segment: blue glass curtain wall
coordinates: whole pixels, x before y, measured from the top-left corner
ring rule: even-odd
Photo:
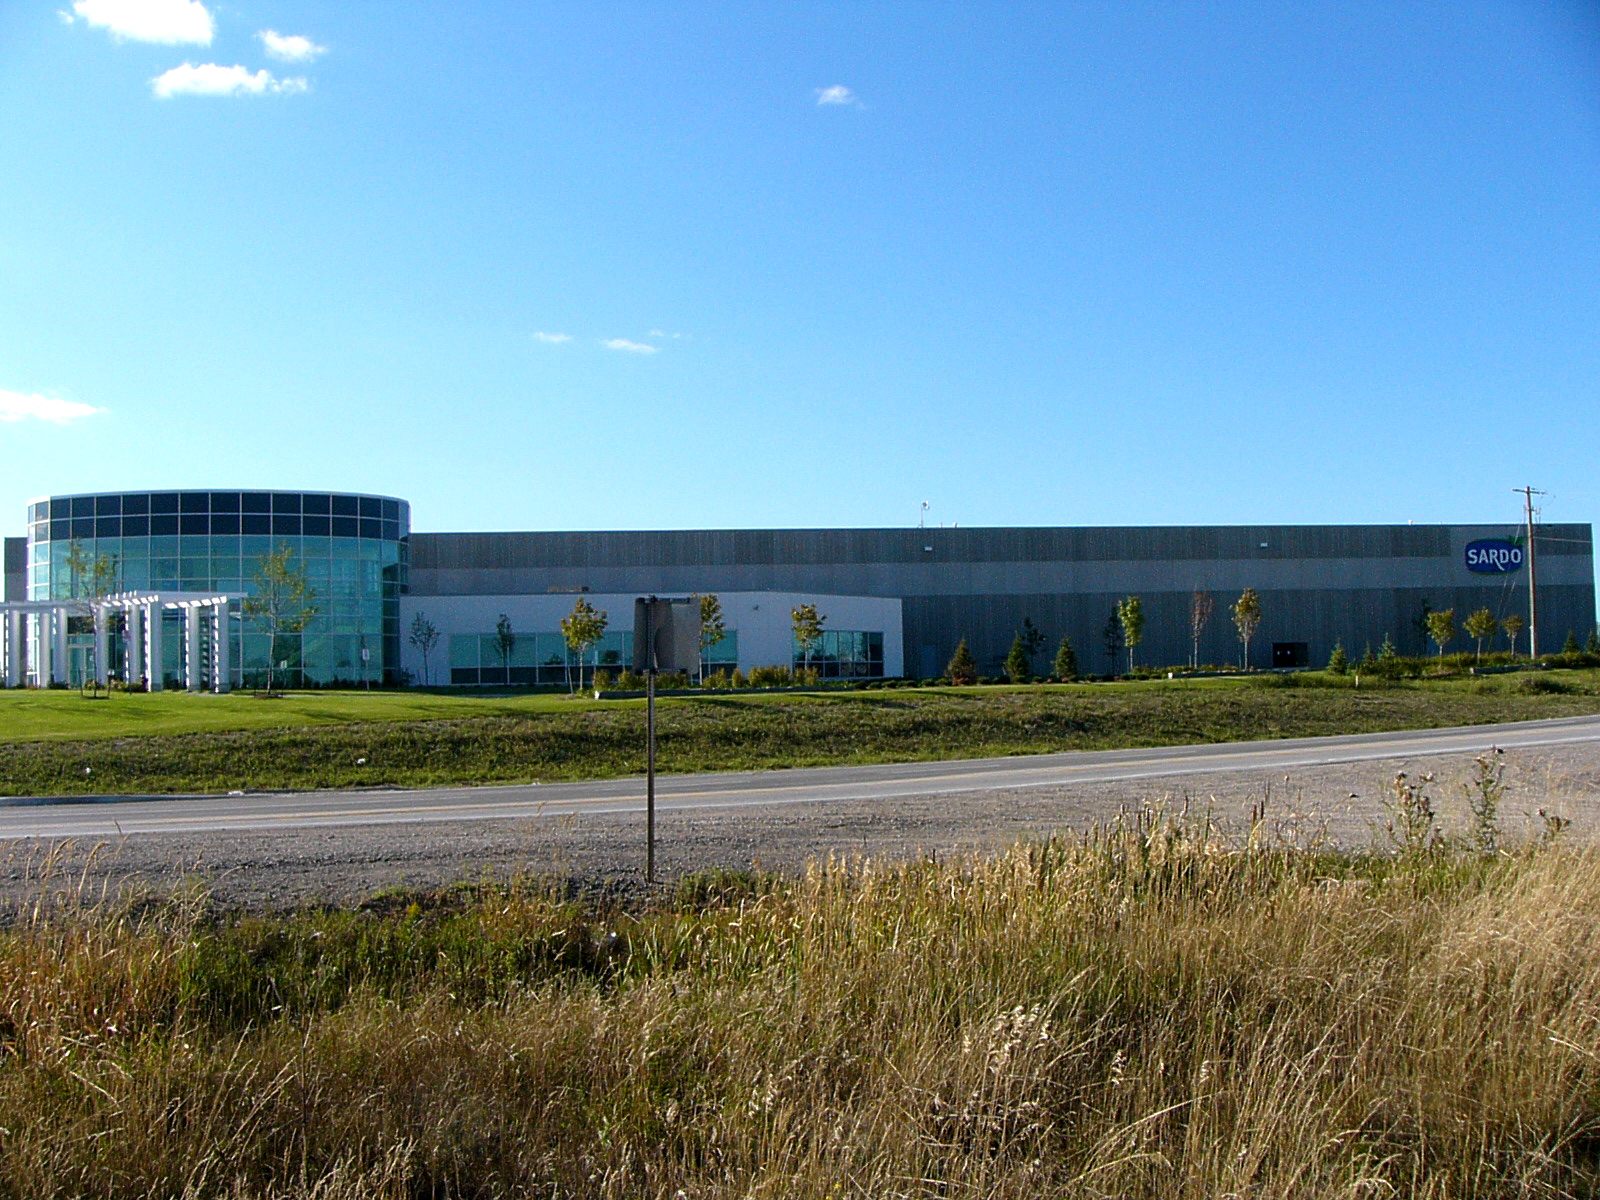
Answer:
[[[70,599],[81,589],[67,562],[74,539],[91,558],[104,555],[114,560],[118,590],[253,592],[262,559],[280,547],[289,548],[292,568],[305,571],[318,612],[303,634],[274,638],[233,609],[231,658],[235,686],[264,685],[268,663],[277,664],[277,682],[288,687],[401,683],[399,605],[407,584],[409,505],[395,498],[329,493],[255,492],[157,492],[58,497],[29,506],[29,598]]]

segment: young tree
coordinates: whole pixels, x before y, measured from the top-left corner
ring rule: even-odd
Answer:
[[[1581,649],[1574,632],[1569,630],[1565,641],[1562,648],[1562,654],[1567,655],[1575,655],[1581,653]]]
[[[701,623],[701,630],[699,648],[699,669],[700,681],[704,683],[706,657],[711,648],[726,639],[725,619],[719,597],[714,594],[706,594],[698,597]]]
[[[1192,648],[1191,653],[1191,669],[1198,669],[1198,646],[1205,627],[1209,621],[1214,609],[1214,599],[1208,591],[1197,590],[1192,594],[1189,615]]]
[[[1584,647],[1585,653],[1592,655],[1600,654],[1600,632],[1595,629],[1591,629],[1586,639]]]
[[[1075,680],[1078,676],[1078,664],[1075,651],[1069,639],[1063,636],[1055,656],[1054,667],[1054,672],[1057,679],[1063,682],[1069,682]]]
[[[1027,683],[1031,677],[1031,667],[1023,636],[1019,633],[1014,639],[1004,665],[1009,679],[1014,684]]]
[[[1243,669],[1248,671],[1250,667],[1249,645],[1259,627],[1262,617],[1262,607],[1258,595],[1253,587],[1246,587],[1232,607],[1233,620],[1243,648]]]
[[[278,659],[280,639],[300,635],[320,611],[315,604],[316,592],[309,586],[304,570],[294,565],[294,552],[287,543],[280,543],[277,549],[262,559],[254,577],[254,593],[242,602],[242,615],[269,636],[270,646],[267,676],[267,695],[272,696],[274,687],[274,671]]]
[[[946,673],[952,684],[959,686],[976,684],[978,678],[976,664],[969,650],[966,639],[962,638],[947,666]]]
[[[1030,677],[1033,672],[1033,666],[1035,658],[1044,648],[1046,644],[1045,635],[1029,619],[1025,617],[1020,635],[1024,651],[1027,657],[1027,664]]]
[[[1419,635],[1419,641],[1424,653],[1429,636],[1429,619],[1433,611],[1431,600],[1425,598],[1421,602],[1417,616],[1413,618],[1412,623]]]
[[[1516,650],[1516,641],[1525,624],[1525,618],[1513,612],[1500,621],[1501,628],[1507,636],[1511,655],[1515,658]]]
[[[1349,658],[1342,645],[1342,641],[1337,641],[1330,655],[1327,666],[1328,673],[1340,676],[1347,674],[1349,667]]]
[[[1103,649],[1110,664],[1108,674],[1114,678],[1117,674],[1120,656],[1123,646],[1123,630],[1118,613],[1114,610],[1109,616],[1102,632]]]
[[[599,610],[589,603],[586,597],[580,595],[576,601],[572,612],[560,621],[560,628],[567,647],[578,655],[578,688],[583,688],[583,656],[602,639],[608,624],[608,614],[603,610]]]
[[[1492,639],[1500,624],[1489,608],[1483,607],[1470,614],[1463,623],[1463,627],[1468,635],[1475,639],[1476,647],[1476,660],[1481,662],[1483,641]]]
[[[117,564],[114,556],[103,554],[90,556],[80,539],[72,538],[69,543],[65,564],[69,569],[70,611],[87,622],[94,637],[95,655],[99,652],[105,625],[111,615],[101,606],[106,597],[117,590]],[[98,680],[107,667],[96,660],[92,677]]]
[[[791,618],[794,643],[801,654],[805,669],[810,669],[812,655],[822,642],[825,617],[819,614],[815,605],[807,603],[791,609]]]
[[[1437,611],[1430,611],[1425,618],[1429,637],[1436,643],[1438,655],[1442,658],[1445,645],[1453,639],[1456,633],[1453,608]]]
[[[1117,614],[1122,630],[1124,643],[1128,652],[1128,663],[1130,674],[1134,668],[1134,652],[1136,647],[1142,640],[1142,635],[1145,624],[1141,598],[1136,595],[1129,595],[1117,604]]]
[[[408,642],[421,653],[423,664],[423,686],[430,686],[430,655],[440,639],[441,635],[440,630],[419,610],[415,615],[409,631]]]
[[[506,680],[509,684],[509,660],[515,648],[517,637],[507,614],[501,612],[497,619],[494,636],[495,648],[502,661],[502,667],[506,674]]]
[[[1378,663],[1391,662],[1399,657],[1391,636],[1387,634],[1378,651],[1377,659]]]

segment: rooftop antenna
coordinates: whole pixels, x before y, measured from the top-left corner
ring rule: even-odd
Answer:
[[[919,516],[919,529],[925,528],[925,521],[926,515],[930,508],[930,502],[925,500],[921,502]]]

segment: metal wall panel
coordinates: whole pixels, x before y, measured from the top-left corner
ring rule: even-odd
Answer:
[[[3,598],[6,602],[27,600],[27,539],[23,537],[5,537],[4,542],[4,589]]]
[[[1051,643],[1038,665],[1042,670],[1062,635],[1072,638],[1085,671],[1107,671],[1100,634],[1119,596],[1139,594],[1148,612],[1146,640],[1136,655],[1145,664],[1176,664],[1189,657],[1188,610],[1193,590],[1211,590],[1217,607],[1200,646],[1202,662],[1237,662],[1240,652],[1228,608],[1246,585],[1261,593],[1264,620],[1251,648],[1253,664],[1268,665],[1273,641],[1307,642],[1312,663],[1323,662],[1337,639],[1354,656],[1390,637],[1404,653],[1429,649],[1416,622],[1423,605],[1456,609],[1458,621],[1479,606],[1503,615],[1526,607],[1525,575],[1479,576],[1466,571],[1461,556],[1471,539],[1516,534],[1516,526],[1386,526],[636,531],[579,533],[412,534],[412,595],[535,594],[584,588],[611,593],[799,591],[903,598],[906,672],[919,675],[927,656],[942,670],[957,640],[965,636],[985,673],[996,673],[1023,618],[1031,619]],[[1538,544],[1542,649],[1557,649],[1570,629],[1582,638],[1594,625],[1592,530],[1587,524],[1541,526]]]

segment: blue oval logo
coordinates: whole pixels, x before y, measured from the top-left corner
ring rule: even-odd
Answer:
[[[1465,548],[1465,564],[1468,570],[1473,572],[1499,574],[1514,572],[1523,565],[1524,551],[1522,546],[1504,539],[1481,539],[1469,543]]]

